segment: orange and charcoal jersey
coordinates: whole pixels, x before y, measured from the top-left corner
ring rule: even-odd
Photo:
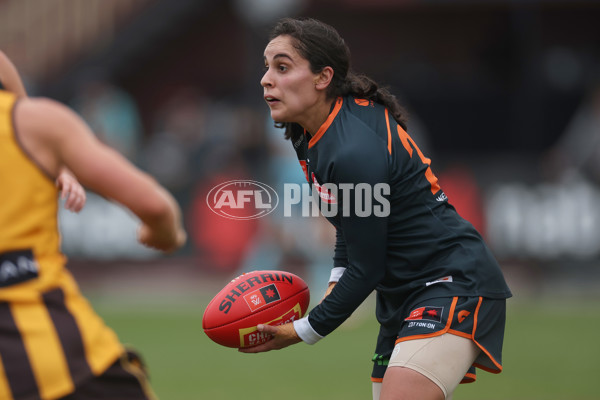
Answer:
[[[60,250],[60,236],[58,226],[58,193],[53,179],[36,164],[20,144],[18,132],[13,123],[13,109],[19,104],[13,94],[0,90],[0,191],[2,195],[0,210],[0,399],[55,399],[71,393],[77,384],[94,375],[101,375],[124,351],[114,332],[107,327],[80,292],[72,276],[65,267],[66,259]]]

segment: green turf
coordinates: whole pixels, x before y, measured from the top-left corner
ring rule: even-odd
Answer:
[[[284,350],[263,354],[249,355],[216,345],[205,336],[201,328],[201,316],[206,303],[200,299],[171,300],[160,306],[156,306],[156,300],[139,300],[118,305],[106,299],[98,299],[94,303],[98,311],[117,332],[122,341],[133,344],[142,353],[150,367],[152,385],[161,400],[232,399],[248,398],[273,399],[350,400],[371,399],[369,373],[377,325],[364,309],[329,336],[314,346],[299,344]],[[499,376],[478,370],[478,382],[459,386],[453,400],[519,399],[528,400],[579,400],[599,398],[596,382],[599,373],[600,347],[598,340],[600,329],[600,301],[570,302],[557,306],[547,302],[510,300],[503,362],[505,370]]]

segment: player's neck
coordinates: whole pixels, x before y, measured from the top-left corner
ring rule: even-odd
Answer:
[[[306,131],[309,136],[314,136],[325,122],[334,106],[335,102],[334,100],[324,99],[319,102],[306,113],[308,117],[305,122],[299,124],[306,130]]]

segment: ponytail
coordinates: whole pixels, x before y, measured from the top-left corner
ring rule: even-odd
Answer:
[[[407,130],[407,115],[406,111],[399,103],[396,97],[385,88],[380,88],[378,84],[371,78],[363,74],[357,74],[350,72],[347,77],[343,90],[339,95],[352,95],[353,97],[366,99],[385,106],[396,121],[401,125],[403,129]]]
[[[370,100],[386,107],[398,124],[405,130],[407,130],[407,112],[399,103],[396,97],[385,88],[380,88],[378,84],[372,79],[366,75],[350,72],[346,80],[337,91],[333,86],[331,99],[340,96],[350,95],[356,98]],[[303,134],[304,130],[299,124],[293,123],[276,123],[275,126],[279,128],[285,128],[284,139],[291,139],[294,143]]]

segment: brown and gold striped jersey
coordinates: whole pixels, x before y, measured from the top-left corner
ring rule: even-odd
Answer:
[[[98,375],[105,371],[124,351],[115,333],[107,327],[81,293],[74,279],[66,267],[66,257],[60,252],[60,236],[58,224],[58,193],[53,180],[35,161],[21,144],[17,128],[14,124],[13,113],[19,102],[12,93],[0,90],[0,244],[0,399],[53,399],[61,397],[73,391],[77,383],[93,375]]]

